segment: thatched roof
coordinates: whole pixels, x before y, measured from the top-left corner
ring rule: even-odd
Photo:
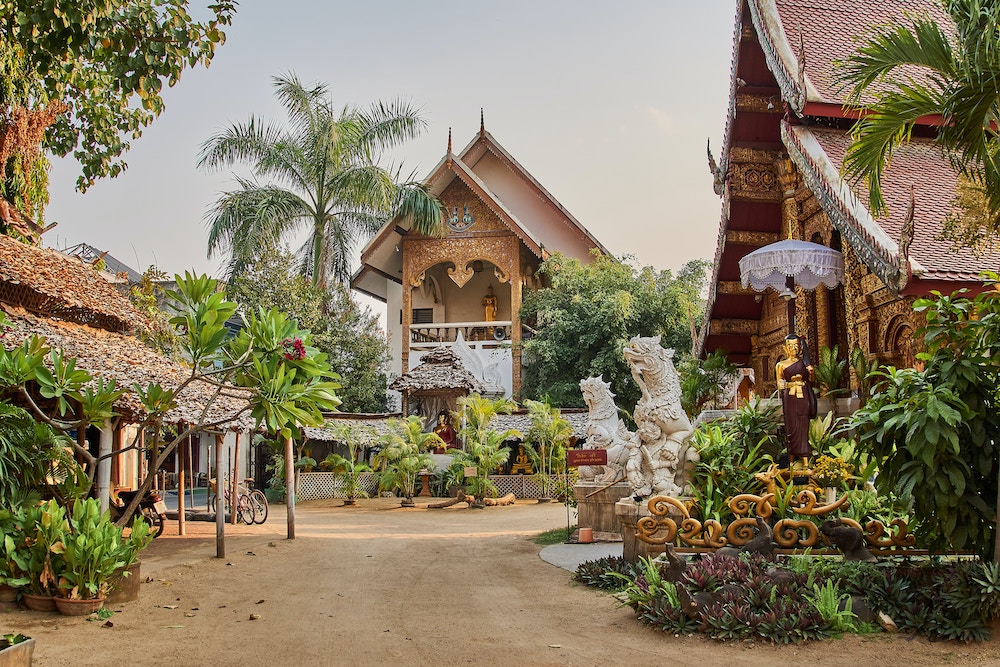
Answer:
[[[423,356],[419,365],[407,373],[397,378],[389,385],[389,389],[408,392],[412,394],[435,391],[446,391],[484,394],[487,388],[468,370],[450,347],[439,347]]]
[[[147,321],[102,273],[78,260],[54,251],[33,246],[0,234],[0,302],[15,305],[34,313],[56,316],[62,319],[111,331],[125,332],[149,327]]]
[[[84,325],[33,315],[22,309],[3,306],[12,327],[0,337],[0,341],[8,350],[16,347],[33,334],[44,336],[49,346],[62,349],[66,355],[76,357],[76,366],[98,377],[115,380],[126,392],[115,405],[126,421],[138,423],[148,416],[132,388],[133,383],[145,387],[150,383],[158,383],[166,389],[174,389],[190,376],[190,369],[155,352],[136,338]],[[177,398],[177,407],[165,414],[165,421],[172,423],[183,422],[193,424],[198,422],[206,405],[211,403],[206,416],[207,423],[225,421],[223,428],[234,430],[250,430],[255,422],[247,412],[240,413],[247,405],[247,393],[235,388],[227,388],[216,398],[216,388],[208,383],[198,380],[185,387]]]

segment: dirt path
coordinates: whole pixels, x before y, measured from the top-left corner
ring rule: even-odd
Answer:
[[[523,502],[511,507],[436,510],[398,508],[396,501],[378,498],[355,508],[339,507],[340,502],[315,502],[298,506],[296,540],[285,540],[285,514],[276,510],[263,527],[239,527],[227,532],[227,559],[214,558],[214,524],[189,524],[190,537],[160,537],[145,555],[140,600],[114,606],[113,626],[34,612],[0,614],[1,631],[23,632],[37,639],[36,666],[197,664],[228,665],[593,665],[736,664],[772,667],[779,664],[868,665],[887,660],[896,665],[1000,665],[1000,642],[967,646],[883,635],[785,647],[756,644],[722,644],[700,638],[675,638],[639,624],[628,608],[618,608],[611,597],[572,583],[570,573],[542,561],[528,536],[566,524],[564,507]]]

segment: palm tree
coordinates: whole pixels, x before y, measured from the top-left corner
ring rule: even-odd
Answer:
[[[984,190],[988,205],[990,234],[1000,230],[1000,171],[998,164],[998,119],[1000,115],[1000,3],[977,0],[943,0],[943,6],[955,25],[954,35],[947,34],[929,15],[908,17],[909,25],[899,23],[877,29],[867,41],[842,63],[838,79],[849,90],[848,103],[863,110],[854,130],[854,142],[847,152],[844,166],[848,177],[868,183],[872,213],[882,215],[887,211],[882,194],[882,176],[895,150],[907,142],[920,117],[941,116],[935,142],[957,170]]]
[[[516,403],[508,399],[488,399],[475,393],[459,399],[457,403],[462,416],[462,427],[458,433],[464,445],[462,449],[449,452],[453,458],[449,471],[449,482],[456,484],[465,483],[476,498],[476,506],[483,506],[483,500],[487,494],[496,494],[496,487],[489,478],[490,473],[507,462],[510,452],[504,445],[505,441],[522,436],[519,432],[512,429],[501,432],[491,429],[490,424],[496,415],[502,413],[508,414],[516,407]],[[476,475],[466,480],[464,476],[464,468],[476,468]]]
[[[573,426],[561,416],[560,410],[544,402],[526,400],[523,404],[527,407],[531,425],[526,439],[532,446],[532,458],[537,470],[539,481],[543,491],[543,497],[547,499],[552,480],[550,476],[555,466],[563,460],[567,446],[573,435]]]
[[[289,115],[287,125],[279,127],[252,116],[245,124],[235,124],[203,143],[198,160],[199,169],[216,170],[240,162],[250,164],[254,178],[235,177],[240,189],[223,193],[209,214],[208,254],[228,251],[230,256],[226,271],[230,276],[252,263],[263,250],[308,230],[308,238],[297,253],[301,271],[322,288],[330,278],[345,284],[351,276],[351,254],[358,244],[369,237],[393,214],[410,220],[412,229],[428,234],[440,233],[441,205],[422,185],[411,181],[400,184],[400,174],[377,164],[383,152],[419,135],[426,123],[408,102],[374,102],[367,110],[347,106],[336,112],[324,83],[307,88],[293,74],[274,78],[275,93]]]
[[[373,460],[374,465],[382,467],[380,486],[386,490],[399,490],[403,497],[402,506],[413,506],[412,498],[415,492],[417,477],[422,470],[434,468],[434,461],[427,451],[445,444],[437,434],[423,432],[423,420],[418,416],[411,416],[403,420],[391,420],[387,423],[392,431],[380,438],[382,448]]]

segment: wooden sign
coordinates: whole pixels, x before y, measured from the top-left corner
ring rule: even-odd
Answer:
[[[476,477],[477,473],[477,466],[468,466],[464,468],[464,476],[467,478],[472,477]]]
[[[607,450],[603,449],[579,449],[577,450],[568,450],[568,466],[573,467],[577,467],[583,465],[607,465]]]

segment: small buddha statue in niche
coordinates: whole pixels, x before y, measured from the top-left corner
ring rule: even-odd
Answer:
[[[492,285],[490,285],[485,296],[482,300],[482,305],[484,309],[484,320],[488,322],[496,321],[497,311],[497,297],[494,295]]]

